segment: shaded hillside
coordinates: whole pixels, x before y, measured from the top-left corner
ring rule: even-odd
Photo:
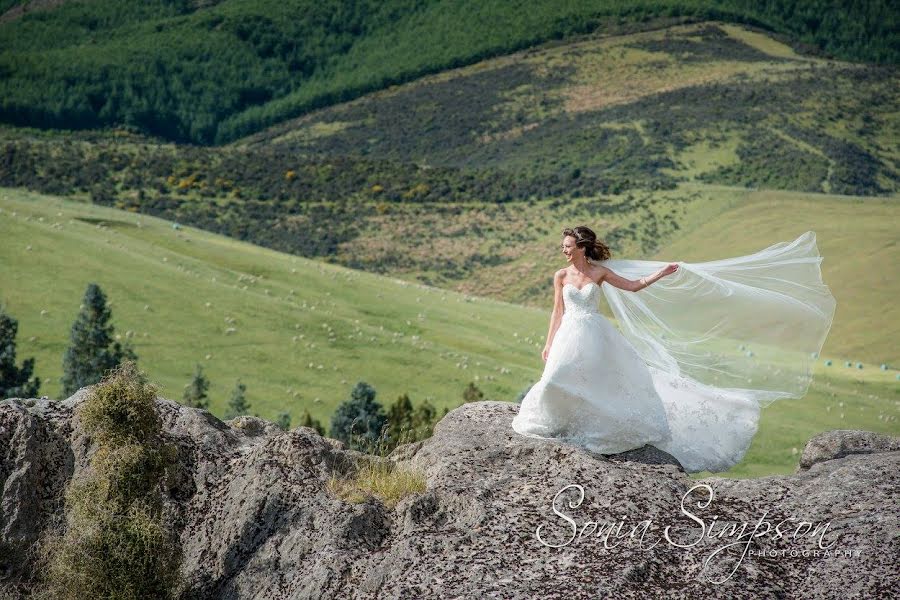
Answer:
[[[873,0],[849,5],[822,0],[794,0],[763,4],[747,0],[598,0],[563,4],[550,0],[524,3],[471,0],[456,2],[401,0],[356,2],[296,0],[287,1],[255,0],[123,2],[116,0],[35,4],[51,8],[25,12],[8,0],[0,5],[7,10],[0,31],[0,122],[52,128],[93,128],[125,124],[170,140],[207,144],[226,142],[322,106],[328,106],[425,75],[499,56],[551,40],[592,32],[619,32],[643,27],[654,18],[716,19],[759,25],[847,60],[897,63],[897,6],[886,0]]]

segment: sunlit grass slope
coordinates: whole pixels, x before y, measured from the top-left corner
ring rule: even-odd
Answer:
[[[547,181],[559,176],[574,196],[593,189],[668,188],[673,181],[690,181],[815,192],[886,196],[898,189],[897,154],[897,70],[799,55],[787,44],[761,32],[720,22],[703,22],[665,27],[625,35],[597,36],[541,46],[437,74],[288,121],[241,141],[257,148],[281,148],[288,156],[357,154],[442,166],[503,169],[520,173],[520,181],[539,172]]]
[[[898,206],[896,198],[868,198],[765,190],[753,191],[707,188],[707,194],[740,198],[738,202],[713,205],[696,224],[686,223],[678,236],[673,236],[653,257],[659,260],[673,259],[694,262],[749,254],[781,241],[791,241],[809,229],[816,233],[823,277],[837,301],[834,324],[823,349],[823,354],[840,359],[864,362],[868,368],[885,363],[900,367],[900,305],[896,301],[900,293],[900,247],[898,243]]]
[[[374,386],[383,405],[408,392],[415,403],[428,398],[440,409],[460,405],[465,385],[474,380],[488,399],[515,399],[532,376],[538,374],[546,315],[541,311],[354,271],[272,251],[188,227],[177,229],[161,219],[19,191],[1,190],[0,195],[0,294],[8,312],[19,320],[18,359],[34,356],[44,395],[57,398],[63,353],[87,283],[98,282],[112,304],[113,323],[124,342],[129,331],[141,365],[160,386],[162,395],[178,401],[198,362],[210,379],[210,410],[221,417],[236,377],[246,384],[251,410],[271,420],[284,409],[296,418],[305,406],[324,423],[359,379]]]

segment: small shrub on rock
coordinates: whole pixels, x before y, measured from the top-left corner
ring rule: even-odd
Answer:
[[[150,598],[176,598],[181,584],[179,570],[181,551],[174,534],[163,518],[160,485],[176,458],[178,448],[162,441],[161,422],[155,408],[156,386],[148,383],[133,361],[127,360],[108,373],[94,388],[77,411],[83,427],[97,445],[89,467],[71,482],[65,492],[65,527],[62,533],[51,529],[41,542],[40,559],[44,564],[42,593],[53,598],[114,598],[127,599]]]

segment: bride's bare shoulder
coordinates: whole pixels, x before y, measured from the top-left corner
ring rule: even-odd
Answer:
[[[600,282],[611,272],[605,266],[597,264],[593,264],[593,278],[595,282]]]

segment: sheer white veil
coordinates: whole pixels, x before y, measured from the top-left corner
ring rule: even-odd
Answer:
[[[791,242],[777,243],[750,255],[699,263],[678,262],[680,269],[637,292],[628,292],[605,283],[602,289],[622,332],[649,365],[678,376],[687,377],[707,385],[736,392],[741,396],[755,399],[761,407],[783,397],[803,397],[811,381],[811,365],[819,354],[832,324],[837,303],[822,278],[815,233],[809,230]],[[597,263],[630,280],[650,275],[672,261],[610,259]]]

